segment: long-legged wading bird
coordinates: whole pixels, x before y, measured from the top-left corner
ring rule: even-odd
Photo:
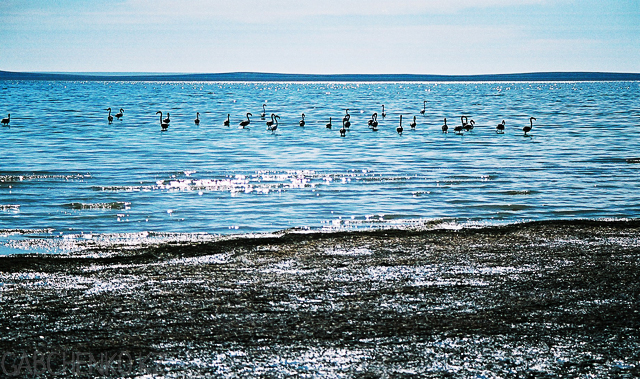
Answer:
[[[421,114],[424,115],[426,111],[426,102],[428,101],[424,101],[423,104],[423,110],[420,111]]]
[[[111,114],[111,109],[110,107],[106,109],[108,112],[108,122],[110,125],[113,121],[113,116]]]
[[[169,124],[170,122],[170,116],[169,112],[167,112],[167,116],[163,121],[164,123]]]
[[[343,125],[341,129],[340,130],[340,135],[343,137],[345,137],[346,133],[346,130],[345,125],[346,121],[347,120],[343,119]]]
[[[411,123],[410,124],[411,129],[415,129],[416,125],[417,125],[416,120],[416,116],[413,117],[413,122]]]
[[[402,123],[402,115],[400,115],[400,120],[399,125],[396,129],[396,131],[397,131],[399,135],[402,135],[403,130]]]
[[[505,130],[505,120],[501,120],[503,121],[497,125],[496,128],[496,132],[499,134],[503,134]]]
[[[464,128],[465,124],[464,120],[464,116],[461,116],[461,125],[458,125],[454,127],[454,131],[457,135],[458,134],[462,135],[462,132]]]
[[[226,126],[230,126],[230,113],[229,115],[228,113],[227,118],[224,122],[223,125]]]
[[[530,126],[527,126],[523,127],[524,135],[526,136],[528,132],[530,132],[532,130],[533,124],[533,120],[537,120],[536,119],[535,117],[530,117]]]
[[[386,116],[385,107],[383,103],[382,107],[382,111],[381,115],[384,119]]]
[[[267,130],[272,131],[273,134],[276,130],[278,126],[278,120],[280,117],[280,116],[273,114],[271,116],[273,121],[276,122],[269,125],[267,126]]]
[[[448,127],[446,118],[444,118],[444,124],[442,126],[442,132],[444,133],[448,133]]]
[[[345,112],[346,113],[344,117],[343,116],[343,121],[345,121],[345,122],[349,120],[350,116],[349,113],[349,109],[346,109]]]
[[[470,132],[471,131],[473,130],[475,123],[476,122],[472,119],[464,126],[466,131]]]
[[[194,123],[197,125],[199,125],[200,121],[199,116],[199,112],[197,112],[196,117],[196,119],[194,119]]]
[[[305,125],[305,114],[303,113],[302,112],[301,119],[299,122],[299,125],[302,127],[306,126]]]
[[[333,128],[332,127],[332,119],[330,116],[329,123],[326,124],[326,128],[329,129]]]
[[[266,104],[262,104],[263,110],[260,116],[262,120],[263,119],[266,117]]]
[[[10,115],[9,113],[7,117],[2,119],[1,122],[3,125],[7,126],[10,122]]]
[[[163,121],[163,114],[161,111],[157,111],[156,114],[160,114],[160,121],[161,129],[163,130],[167,130],[169,125],[168,121],[167,123],[165,118]]]
[[[244,128],[250,124],[250,121],[249,116],[252,116],[251,112],[246,114],[247,119],[238,124]]]
[[[269,130],[270,130],[269,127],[273,126],[275,124],[275,120],[274,119],[275,115],[273,112],[271,115],[271,120],[266,122],[266,125]]]
[[[125,109],[121,108],[119,109],[119,113],[115,114],[115,116],[118,120],[119,119],[123,117],[124,110]]]

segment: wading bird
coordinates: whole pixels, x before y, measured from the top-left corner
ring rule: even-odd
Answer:
[[[403,130],[402,123],[402,115],[400,115],[400,121],[399,125],[396,129],[399,135],[402,135]]]
[[[250,124],[250,121],[249,116],[252,116],[251,112],[246,114],[247,120],[241,122],[238,124],[244,128]]]
[[[2,119],[1,122],[4,126],[7,126],[10,122],[10,115],[9,113],[7,117]]]
[[[156,114],[160,114],[160,118],[161,129],[163,130],[167,130],[169,125],[169,123],[165,121],[168,119],[164,119],[163,121],[163,114],[161,111],[157,111]]]
[[[302,112],[301,119],[299,122],[299,125],[302,127],[306,126],[305,125],[305,114],[303,113]]]
[[[442,126],[442,132],[444,133],[448,133],[448,127],[446,118],[444,118],[444,124]]]
[[[528,132],[530,132],[532,130],[533,124],[533,120],[537,120],[536,119],[535,117],[530,117],[530,126],[527,126],[523,127],[524,135],[526,136]]]
[[[229,115],[228,113],[227,118],[224,122],[223,125],[226,126],[230,126],[230,113]]]
[[[501,120],[503,121],[497,125],[496,128],[496,132],[499,134],[503,134],[505,130],[505,120]]]
[[[113,121],[113,116],[111,114],[111,109],[110,107],[106,109],[108,112],[108,122],[110,125]]]
[[[123,117],[124,109],[120,108],[119,113],[115,114],[115,116],[118,120],[119,119]]]
[[[196,119],[194,119],[194,123],[197,125],[199,125],[200,121],[199,116],[199,112],[197,112],[196,117]]]

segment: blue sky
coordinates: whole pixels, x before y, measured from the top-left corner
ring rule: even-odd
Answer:
[[[1,0],[0,5],[0,70],[66,72],[224,72],[244,71],[323,74],[346,73],[481,74],[550,71],[585,71],[640,72],[640,0],[351,0],[277,0],[273,1],[227,0],[123,0],[117,1],[61,0]]]

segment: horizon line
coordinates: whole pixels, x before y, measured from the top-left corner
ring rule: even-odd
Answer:
[[[309,74],[248,71],[209,73],[136,72],[21,72],[0,70],[0,80],[71,80],[100,81],[433,81],[577,81],[640,81],[640,73],[595,71],[550,71],[492,74],[347,74]]]

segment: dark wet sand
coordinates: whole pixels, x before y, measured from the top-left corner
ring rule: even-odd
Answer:
[[[82,352],[96,355],[125,351],[154,357],[154,364],[165,376],[282,377],[297,374],[303,377],[588,377],[640,377],[640,221],[576,221],[528,223],[508,226],[457,230],[387,231],[322,234],[283,233],[276,237],[230,240],[194,245],[168,245],[102,258],[35,256],[0,257],[0,350],[8,357],[7,370],[17,355],[38,352]],[[59,356],[54,354],[51,365],[59,368]]]

